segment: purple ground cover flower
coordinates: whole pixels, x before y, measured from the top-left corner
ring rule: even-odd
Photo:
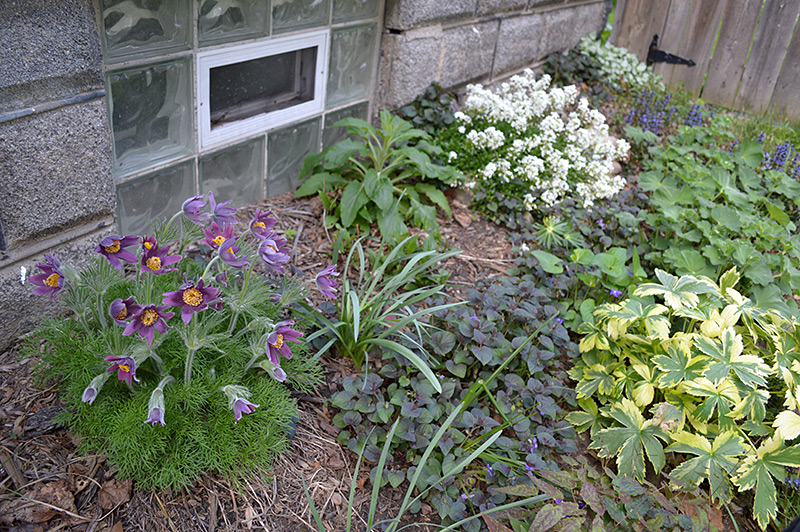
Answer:
[[[260,209],[257,209],[253,218],[250,223],[250,229],[258,238],[265,238],[269,236],[272,229],[277,224],[277,219],[270,216],[272,212],[261,213]]]
[[[125,249],[139,241],[139,237],[135,235],[129,235],[124,237],[116,235],[110,235],[102,240],[94,251],[101,254],[106,257],[111,264],[118,269],[122,271],[122,266],[119,260],[135,263],[137,260],[136,256]]]
[[[250,414],[254,412],[260,405],[254,404],[243,398],[240,398],[234,401],[233,409],[235,418],[235,424],[241,419],[243,414]]]
[[[139,381],[135,374],[136,368],[136,364],[133,358],[129,357],[121,357],[109,355],[110,356],[106,356],[106,361],[115,362],[111,367],[107,369],[107,372],[117,371],[117,377],[119,381],[124,381],[131,385],[132,380]]]
[[[212,222],[211,229],[203,229],[203,233],[207,237],[201,241],[215,250],[217,248],[226,240],[234,236],[234,228],[229,224],[225,224],[221,227],[216,222]]]
[[[200,226],[205,226],[211,218],[210,214],[205,212],[201,212],[201,210],[206,204],[203,194],[189,198],[182,205],[183,214],[193,223]]]
[[[61,264],[57,258],[47,252],[44,256],[45,258],[45,263],[35,265],[44,273],[37,274],[30,277],[30,282],[38,287],[33,289],[33,293],[39,295],[50,294],[52,302],[54,299],[54,295],[64,289],[65,278],[63,273],[60,269]]]
[[[158,275],[178,270],[176,268],[168,268],[166,267],[178,262],[183,258],[179,255],[167,255],[168,251],[168,247],[163,247],[155,246],[148,250],[142,255],[140,268],[143,273],[151,273]]]
[[[131,335],[137,331],[142,338],[146,339],[149,347],[151,345],[154,337],[154,330],[164,334],[170,327],[166,325],[165,319],[171,319],[175,314],[171,312],[164,312],[168,305],[159,306],[153,305],[142,306],[140,310],[127,325],[122,334],[126,336]]]
[[[339,274],[336,270],[336,265],[332,265],[325,268],[316,275],[315,280],[316,285],[319,290],[326,298],[330,298],[332,299],[336,297],[336,289],[339,285],[337,281],[331,277],[337,277]]]
[[[283,264],[289,261],[289,248],[285,247],[286,239],[279,237],[277,234],[273,233],[263,238],[258,251],[261,258],[264,262],[267,270],[276,273],[283,274],[285,271]]]
[[[291,327],[295,322],[294,320],[280,321],[276,326],[274,331],[268,337],[266,346],[268,357],[275,367],[279,367],[281,354],[285,359],[291,359],[292,354],[287,342],[299,342],[298,337],[302,336],[302,333],[295,330]]]
[[[610,289],[609,292],[610,295],[614,297],[618,298],[623,295],[623,292],[620,290],[614,289]]]
[[[165,293],[163,295],[163,305],[181,307],[181,317],[184,323],[189,323],[194,313],[208,308],[209,304],[217,300],[219,296],[219,290],[212,287],[204,287],[204,280],[200,279],[195,286],[194,282],[184,280],[184,284],[176,291]]]
[[[230,237],[223,241],[220,247],[219,255],[221,260],[232,267],[241,268],[250,264],[246,257],[237,257],[237,253],[240,251],[240,247],[234,245],[236,241],[236,237]]]
[[[127,299],[124,300],[120,298],[115,299],[111,304],[109,308],[109,313],[110,315],[118,325],[127,326],[130,319],[142,309],[141,305],[135,304],[133,295]]]
[[[218,204],[212,191],[209,191],[209,205],[213,215],[213,219],[219,223],[236,224],[237,220],[234,216],[238,210],[236,208],[226,206],[231,203],[231,200]]]

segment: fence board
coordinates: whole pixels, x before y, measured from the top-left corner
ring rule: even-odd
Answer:
[[[659,48],[667,52],[680,55],[677,51],[685,25],[688,14],[692,4],[692,0],[673,0],[670,4],[670,11],[664,28],[663,35],[660,35],[659,44]],[[675,65],[671,65],[664,63],[659,63],[654,66],[654,71],[665,77],[665,81],[671,79]],[[687,68],[684,65],[680,68]],[[694,0],[699,2],[702,0]]]
[[[782,69],[775,86],[770,104],[771,109],[780,117],[795,120],[800,120],[800,35],[795,34],[783,63]],[[795,33],[799,32],[800,28],[795,28]]]
[[[682,80],[685,89],[695,97],[699,97],[707,69],[710,62],[715,39],[726,4],[726,0],[704,0],[700,2],[694,2],[689,12],[680,45],[676,54],[687,59],[692,59],[697,64],[693,67],[679,66],[674,68],[669,85],[678,86]]]
[[[742,79],[734,104],[737,108],[760,114],[768,108],[787,49],[789,45],[800,8],[800,0],[771,0],[766,2]]]
[[[619,42],[625,43],[624,46],[638,57],[642,62],[646,59],[649,42],[646,36],[647,32],[647,28],[650,22],[651,0],[628,0],[625,7],[624,16],[621,22],[621,27],[618,38]]]
[[[736,96],[736,92],[744,70],[744,65],[763,4],[763,0],[728,0],[716,49],[708,69],[708,74],[701,98],[708,102],[725,107],[732,107]]]
[[[626,11],[626,0],[617,0],[615,15],[609,40],[613,44],[617,44],[619,35],[622,25],[622,20],[624,15]]]

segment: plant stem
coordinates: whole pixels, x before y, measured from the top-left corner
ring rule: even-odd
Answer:
[[[219,260],[219,254],[217,254],[210,260],[203,273],[201,277],[201,279],[206,279],[206,277],[209,272],[211,267],[215,262]]]
[[[97,291],[97,312],[101,325],[104,329],[107,327],[107,323],[104,310],[103,299],[103,293]]]
[[[193,314],[191,319],[192,323],[191,337],[192,341],[192,347],[187,347],[187,355],[184,372],[184,380],[185,386],[189,384],[191,380],[193,361],[197,348],[193,346],[196,345],[196,333],[197,315]]]

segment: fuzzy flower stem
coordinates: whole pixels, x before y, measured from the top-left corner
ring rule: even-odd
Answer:
[[[246,372],[255,364],[257,360],[263,356],[263,353],[256,352],[253,355],[245,366],[244,368],[244,372]]]
[[[97,315],[99,316],[99,320],[103,329],[107,328],[107,323],[104,310],[105,308],[103,304],[103,297],[104,293],[99,291],[96,293],[97,297]]]
[[[171,375],[167,375],[161,380],[157,386],[157,387],[162,390],[166,387],[165,386],[173,382],[175,382],[176,379]]]
[[[166,232],[174,221],[182,214],[183,214],[183,210],[181,209],[172,216],[167,223],[165,227],[165,231],[163,232],[167,233]]]
[[[187,386],[190,382],[192,374],[192,369],[194,356],[197,348],[193,346],[188,348],[187,356],[185,365],[184,374],[184,382]],[[196,339],[196,330],[197,318],[196,314],[192,314],[192,337]]]
[[[210,271],[212,265],[220,259],[219,254],[219,249],[217,253],[217,254],[210,260],[203,273],[201,277],[201,279],[206,280],[207,276]]]

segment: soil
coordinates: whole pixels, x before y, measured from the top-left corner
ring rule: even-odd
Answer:
[[[35,377],[36,359],[19,359],[16,345],[0,355],[0,530],[19,532],[71,531],[80,532],[129,532],[133,531],[208,532],[259,530],[290,532],[317,530],[305,494],[304,483],[328,531],[345,530],[355,456],[335,441],[339,430],[330,423],[333,413],[327,408],[327,399],[340,388],[342,378],[355,373],[350,361],[328,356],[321,358],[326,374],[325,385],[312,396],[297,395],[300,420],[289,452],[277,458],[272,471],[239,483],[212,474],[188,490],[176,492],[151,492],[136,489],[129,481],[120,481],[104,456],[79,454],[75,436],[51,421],[61,410],[55,383],[39,383]],[[439,219],[441,233],[448,245],[463,251],[442,265],[450,272],[449,296],[460,298],[477,282],[506,272],[514,264],[506,229],[482,219],[468,208],[469,197],[453,190],[448,194],[453,216]],[[324,229],[324,211],[319,199],[296,199],[289,193],[240,210],[241,220],[248,220],[256,208],[271,211],[282,231],[295,230],[289,241],[293,274],[311,276],[329,264],[334,236]],[[363,531],[371,493],[368,477],[370,463],[359,473],[353,507],[352,531]],[[407,489],[403,484],[397,489],[382,488],[377,507],[378,520],[395,516]],[[409,517],[409,522],[438,522],[438,513],[424,503],[420,514]],[[426,532],[435,528],[419,525],[407,530]]]

